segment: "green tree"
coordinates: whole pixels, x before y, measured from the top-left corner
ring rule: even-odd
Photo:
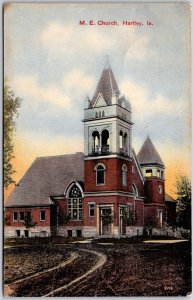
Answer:
[[[33,228],[35,227],[37,223],[33,221],[33,217],[32,219],[31,213],[27,213],[24,219],[24,224],[26,228],[26,229]]]
[[[12,183],[14,183],[13,178],[13,173],[15,172],[13,169],[12,162],[13,157],[14,159],[13,150],[14,149],[13,142],[13,133],[16,129],[15,118],[17,118],[19,114],[18,115],[18,110],[21,104],[21,100],[18,96],[17,98],[14,93],[9,86],[5,83],[4,90],[4,145],[3,149],[4,155],[3,159],[4,167],[4,187],[6,188]]]
[[[130,211],[124,210],[123,215],[123,223],[124,225],[132,227],[133,231],[133,234],[135,240],[135,227],[137,223],[137,214],[135,210],[128,210]]]
[[[152,211],[149,215],[146,216],[144,220],[144,224],[146,228],[147,229],[148,229],[150,237],[151,239],[152,235],[152,230],[155,228],[159,227],[158,217],[157,219],[155,215],[154,217],[154,213],[156,212]]]
[[[177,193],[176,191],[177,197],[177,225],[186,229],[191,229],[191,183],[187,177],[185,176],[179,176],[181,177],[177,179],[176,183]]]
[[[57,215],[58,219],[58,225],[61,226],[66,225],[71,219],[70,215],[68,214],[63,213],[65,212],[59,211]]]

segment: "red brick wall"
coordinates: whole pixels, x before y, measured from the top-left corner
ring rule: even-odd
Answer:
[[[31,214],[33,221],[37,223],[36,226],[50,226],[50,207],[30,207],[28,208],[6,208],[5,214],[5,218],[10,220],[8,221],[10,222],[6,222],[7,227],[8,226],[12,226],[21,227],[24,225],[22,221],[19,221],[19,212],[24,212],[24,214],[28,212],[29,210],[31,213]],[[40,221],[40,210],[45,211],[45,221]],[[14,211],[18,212],[18,221],[13,221],[13,213]]]
[[[135,206],[137,218],[137,222],[136,225],[139,226],[143,226],[143,217],[144,205],[142,201],[135,201]]]
[[[138,196],[139,196],[143,197],[144,195],[144,185],[139,173],[137,166],[136,167],[134,160],[132,163],[132,167],[134,167],[134,172],[132,174],[132,184],[135,184],[136,188],[137,186]]]
[[[154,178],[149,178],[151,179],[146,178],[145,186],[144,191],[145,189],[145,195],[146,199],[145,202],[148,203],[155,203],[164,204],[165,186],[164,181],[160,179]],[[159,185],[163,186],[162,187],[162,194],[159,193],[158,190]]]
[[[118,158],[107,158],[105,159],[101,159],[85,160],[85,174],[84,178],[85,178],[84,186],[85,192],[106,191],[126,191],[131,192],[132,190],[131,177],[131,162]],[[105,185],[96,185],[96,172],[94,168],[97,163],[101,163],[105,164],[106,168],[105,175]],[[123,163],[127,165],[128,172],[127,173],[127,185],[125,188],[122,184],[122,167]]]
[[[84,225],[87,226],[96,226],[97,221],[96,218],[96,214],[97,204],[110,204],[114,204],[114,225],[117,226],[119,222],[119,204],[123,204],[124,205],[128,203],[132,203],[134,208],[134,200],[131,198],[126,197],[122,196],[98,196],[96,197],[85,197],[84,200]],[[137,216],[137,225],[139,226],[143,226],[143,202],[141,201],[135,201]],[[89,207],[88,202],[95,202],[95,216],[93,217],[89,217]]]

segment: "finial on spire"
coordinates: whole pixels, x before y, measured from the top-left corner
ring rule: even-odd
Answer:
[[[106,61],[104,69],[110,69],[109,59],[109,55],[107,53],[106,57]]]

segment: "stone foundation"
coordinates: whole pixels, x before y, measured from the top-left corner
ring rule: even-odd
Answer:
[[[71,237],[83,237],[87,238],[96,237],[97,235],[97,231],[96,227],[92,226],[73,226],[60,226],[57,234],[58,236]]]
[[[4,232],[5,238],[14,238],[19,237],[17,238],[28,237],[33,237],[38,236],[43,237],[47,237],[51,235],[51,232],[50,227],[46,227],[41,226],[33,228],[26,229],[25,227],[18,227],[6,226]]]
[[[145,228],[138,226],[134,227],[128,226],[126,228],[126,236],[128,237],[140,235],[143,235],[143,229]]]

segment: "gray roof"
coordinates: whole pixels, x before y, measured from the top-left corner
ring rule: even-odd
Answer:
[[[141,166],[142,165],[155,164],[160,164],[158,165],[164,166],[164,164],[161,158],[151,140],[148,136],[145,141],[140,150],[137,156],[138,160]]]
[[[91,102],[91,106],[92,108],[99,94],[101,94],[103,97],[107,105],[111,105],[111,99],[114,92],[115,92],[118,97],[120,94],[120,92],[116,81],[113,73],[110,66],[108,60],[107,62],[101,76],[98,84],[94,95]]]
[[[50,205],[49,196],[52,195],[64,195],[64,191],[68,184],[73,180],[82,181],[84,180],[84,153],[77,153],[75,154],[64,155],[58,156],[42,157],[36,158],[36,159],[23,177],[19,182],[13,191],[8,198],[5,205],[6,207],[28,205]]]
[[[178,203],[177,202],[177,201],[169,195],[167,194],[165,194],[165,201],[170,202]]]

